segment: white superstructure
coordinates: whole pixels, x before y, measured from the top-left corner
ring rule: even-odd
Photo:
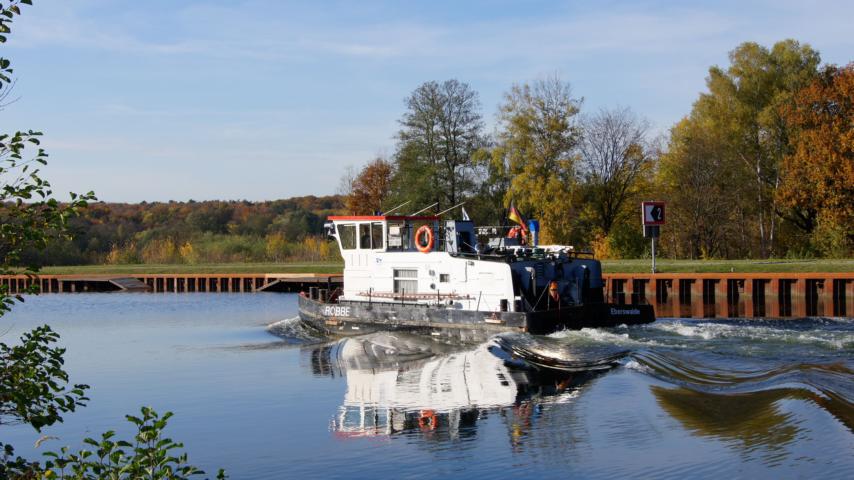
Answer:
[[[473,224],[468,221],[445,221],[440,239],[439,217],[371,216],[340,216],[331,218],[333,231],[329,232],[337,239],[345,264],[343,293],[338,300],[440,304],[463,310],[477,310],[486,312],[513,311],[515,300],[511,268],[507,263],[482,261],[466,256],[456,256],[457,253],[476,253],[477,247]],[[430,229],[432,240],[431,248],[426,248],[427,234],[423,232],[416,241],[416,234],[424,226]]]

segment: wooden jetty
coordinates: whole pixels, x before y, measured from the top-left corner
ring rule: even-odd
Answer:
[[[6,286],[10,294],[25,293],[34,285],[43,293],[109,292],[114,291],[137,291],[159,293],[189,293],[194,292],[237,293],[246,293],[267,291],[276,292],[299,292],[314,286],[330,288],[339,285],[344,281],[340,274],[321,274],[305,273],[293,274],[281,273],[279,274],[150,274],[40,275],[33,277],[22,275],[0,277],[0,286]]]
[[[658,317],[732,318],[854,317],[854,272],[838,273],[710,273],[604,274],[606,298],[620,304],[653,304]],[[305,291],[312,287],[331,289],[344,282],[341,274],[170,274],[68,275],[10,276],[0,277],[0,287],[5,287],[10,294],[26,293],[33,286],[43,293],[134,291],[160,293],[216,292],[220,293],[293,292]]]

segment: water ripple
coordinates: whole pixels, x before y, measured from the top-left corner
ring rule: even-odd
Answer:
[[[801,363],[775,366],[767,368],[745,369],[719,368],[706,364],[701,364],[676,353],[665,353],[650,351],[632,353],[632,360],[626,366],[681,388],[681,392],[688,396],[697,395],[707,400],[713,395],[717,404],[723,408],[728,418],[732,418],[729,404],[738,411],[744,411],[745,402],[754,401],[763,404],[772,403],[784,398],[808,401],[824,409],[854,432],[854,371],[842,363],[821,364]],[[655,391],[664,396],[660,387],[654,386]]]

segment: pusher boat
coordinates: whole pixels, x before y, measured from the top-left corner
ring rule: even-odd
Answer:
[[[385,330],[403,330],[475,341],[496,333],[509,331],[548,334],[559,330],[619,326],[654,322],[655,318],[652,305],[622,305],[606,303],[600,262],[589,253],[578,252],[567,246],[537,244],[538,226],[535,220],[511,229],[510,239],[500,227],[476,227],[471,220],[442,220],[437,216],[380,215],[376,216],[330,216],[326,225],[327,233],[336,239],[345,263],[343,288],[331,290],[313,288],[299,296],[299,315],[305,323],[327,335],[356,335]]]

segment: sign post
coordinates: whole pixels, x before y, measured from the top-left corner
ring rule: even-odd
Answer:
[[[644,237],[651,238],[652,273],[656,273],[655,256],[655,241],[660,235],[660,226],[665,224],[665,202],[657,201],[644,201],[642,204],[642,223],[644,231]]]

